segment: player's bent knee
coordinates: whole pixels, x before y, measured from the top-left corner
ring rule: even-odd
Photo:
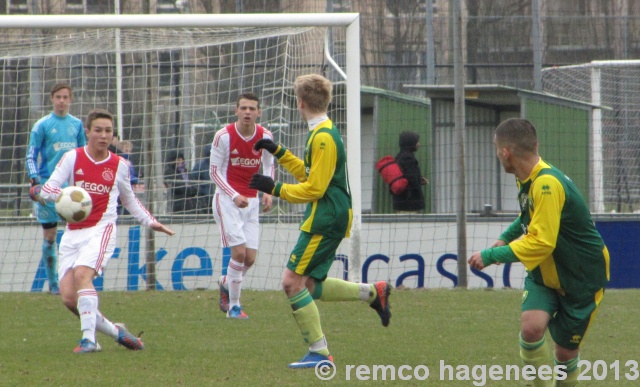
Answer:
[[[283,289],[288,296],[290,297],[302,291],[305,287],[306,278],[294,272],[289,269],[286,269],[283,278],[282,283]]]
[[[287,296],[290,297],[296,294],[295,288],[292,283],[283,280],[282,285],[282,287]]]
[[[521,336],[524,341],[529,343],[533,343],[541,340],[544,336],[546,331],[546,327],[542,328],[535,326],[523,326],[521,329]]]

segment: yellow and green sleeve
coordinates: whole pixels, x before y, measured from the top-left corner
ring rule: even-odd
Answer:
[[[533,270],[551,256],[555,248],[560,225],[560,220],[565,198],[565,193],[562,184],[554,177],[550,175],[539,176],[532,185],[529,193],[535,206],[526,234],[521,239],[511,241],[509,245],[481,251],[482,260],[486,264],[501,262],[522,262],[529,271]]]
[[[281,145],[279,145],[274,155],[280,165],[281,165],[291,173],[297,181],[302,182],[306,180],[306,175],[305,171],[304,162],[293,154],[288,149]]]
[[[277,183],[274,189],[274,195],[292,203],[304,203],[313,202],[322,198],[332,178],[336,167],[337,157],[337,147],[331,135],[321,132],[310,138],[312,160],[309,161],[310,169],[306,179],[299,179],[300,168],[304,172],[304,163],[295,156],[284,159],[288,156],[286,152],[281,158],[278,158],[278,162],[290,171],[300,183],[294,184]]]
[[[498,239],[503,241],[508,244],[512,241],[518,239],[523,233],[521,222],[521,218],[519,216],[500,236]]]

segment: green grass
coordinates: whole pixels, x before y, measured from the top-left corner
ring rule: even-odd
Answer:
[[[227,320],[217,308],[218,293],[213,291],[157,292],[101,292],[101,311],[113,321],[125,321],[132,332],[144,331],[145,351],[133,352],[119,346],[106,336],[97,334],[103,349],[101,353],[78,355],[71,352],[80,337],[79,321],[63,307],[58,297],[45,294],[17,293],[0,293],[0,386],[35,386],[39,385],[144,386],[301,386],[321,384],[312,370],[289,370],[286,364],[299,358],[306,350],[283,292],[243,291],[243,303],[250,317],[248,321]],[[395,380],[399,385],[474,386],[473,379],[469,381],[439,380],[440,360],[452,366],[497,365],[520,365],[518,345],[520,290],[394,290],[391,300],[393,316],[389,328],[382,328],[376,313],[363,303],[318,303],[330,349],[337,363],[337,373],[331,384],[373,385],[381,381],[359,382],[353,370],[350,383],[346,379],[346,365],[393,365],[428,366],[431,374],[427,382]],[[619,359],[623,365],[628,360],[639,362],[640,331],[637,327],[640,317],[639,290],[610,290],[606,294],[597,317],[584,344],[581,357],[591,361],[604,360],[608,365]],[[638,386],[638,381],[614,381],[611,377],[605,381],[583,383],[595,386]],[[486,380],[488,386],[520,386],[523,382]]]

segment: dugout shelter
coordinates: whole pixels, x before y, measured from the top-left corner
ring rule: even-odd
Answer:
[[[602,143],[600,125],[593,112],[604,107],[549,94],[500,85],[467,85],[465,89],[465,161],[466,203],[467,212],[485,213],[485,206],[489,204],[494,212],[519,212],[514,176],[504,172],[495,154],[493,135],[496,126],[505,119],[519,117],[529,120],[536,126],[540,143],[539,152],[543,159],[559,168],[573,180],[593,210],[602,205]],[[455,193],[457,188],[453,174],[453,166],[458,157],[454,131],[454,85],[404,85],[408,89],[421,92],[430,100],[430,110],[427,128],[430,135],[429,183],[432,213],[455,213]]]

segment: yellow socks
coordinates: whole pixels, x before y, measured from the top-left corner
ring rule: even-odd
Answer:
[[[306,288],[288,299],[293,310],[293,315],[306,344],[310,345],[315,345],[322,340],[324,340],[324,336],[321,328],[319,312],[315,303],[308,290]],[[325,344],[324,348],[314,348],[314,352],[327,356],[330,354]]]
[[[545,338],[543,337],[540,341],[532,343],[527,343],[520,336],[520,355],[524,364],[534,366],[537,370],[540,366],[545,365],[551,367],[551,355],[550,350]],[[552,376],[551,379],[547,381],[536,378],[533,382],[533,386],[538,387],[547,387],[552,385]]]
[[[376,295],[375,289],[373,285],[350,282],[335,278],[328,278],[322,282],[318,281],[315,282],[315,288],[313,294],[313,298],[326,302],[337,301],[356,301],[360,300],[365,301],[372,302]]]
[[[560,365],[565,367],[565,373],[567,374],[567,378],[564,380],[556,380],[554,386],[555,387],[572,387],[577,385],[578,381],[579,371],[578,364],[580,360],[580,356],[579,355],[575,358],[565,362],[561,362],[554,358],[554,363],[556,366]]]

